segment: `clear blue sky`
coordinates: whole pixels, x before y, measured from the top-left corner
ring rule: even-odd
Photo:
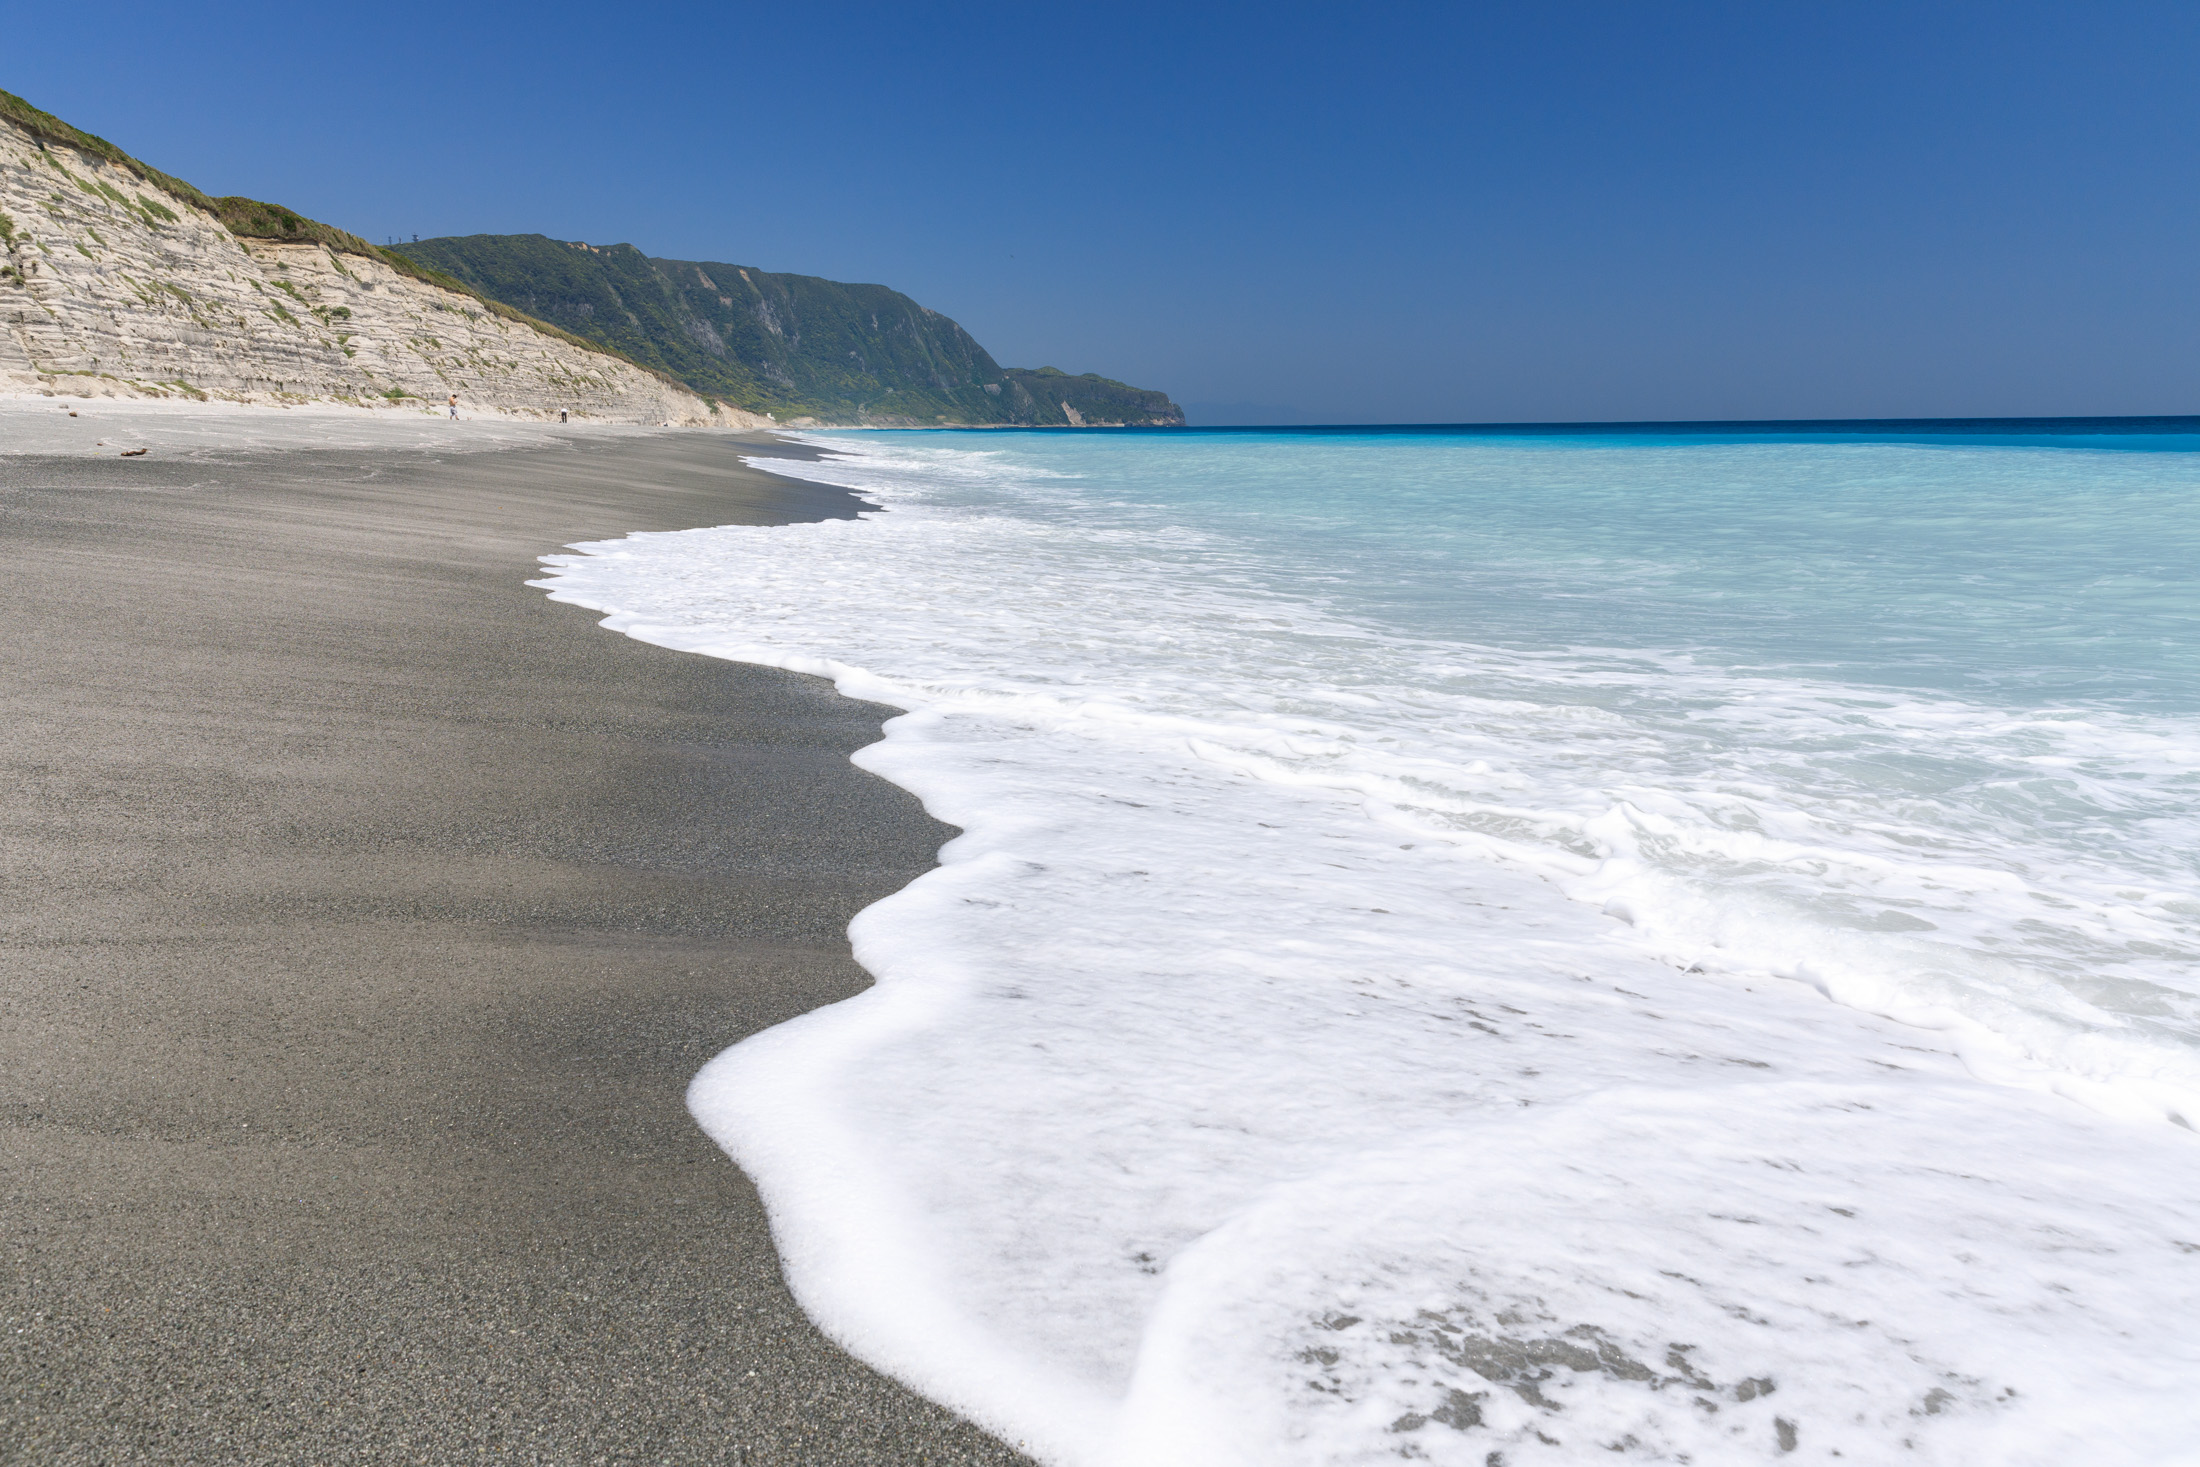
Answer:
[[[30,5],[0,0],[0,85],[211,191],[269,198],[371,237],[526,231],[895,286],[961,321],[1006,364],[1100,371],[1200,404],[1266,404],[1322,421],[1459,421],[1801,416],[2200,412],[2200,5],[2184,4],[950,4]]]

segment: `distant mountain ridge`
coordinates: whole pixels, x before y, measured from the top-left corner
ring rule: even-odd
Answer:
[[[726,263],[658,259],[629,244],[600,246],[532,234],[446,237],[399,245],[395,251],[494,300],[671,376],[698,392],[792,426],[835,423],[876,426],[1007,425],[1058,426],[1181,426],[1185,414],[1167,395],[1090,374],[1002,367],[956,322],[883,285],[844,283]]]

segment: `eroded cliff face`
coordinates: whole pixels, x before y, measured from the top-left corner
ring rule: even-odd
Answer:
[[[114,164],[0,121],[0,391],[42,391],[92,396],[184,396],[270,404],[328,400],[413,409],[457,393],[464,409],[547,419],[562,409],[600,421],[734,427],[769,426],[762,416],[719,406],[628,363],[493,314],[471,297],[410,278],[380,261],[317,244],[238,239],[210,214]]]

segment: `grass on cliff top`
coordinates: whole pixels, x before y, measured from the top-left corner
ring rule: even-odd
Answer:
[[[288,208],[242,196],[225,196],[206,200],[206,206],[233,235],[242,238],[299,243],[317,243],[337,252],[379,260],[401,273],[448,290],[481,299],[486,306],[495,306],[456,279],[418,264],[397,253],[375,246],[355,234],[315,221]],[[558,334],[555,328],[544,327],[551,334]]]
[[[473,299],[486,311],[592,353],[619,356],[616,352],[493,300],[454,277],[417,262],[400,253],[374,245],[352,233],[315,221],[283,206],[239,196],[226,196],[208,201],[217,218],[232,234],[242,238],[320,244],[332,251],[374,259],[411,278]]]
[[[62,143],[120,166],[175,197],[213,212],[213,201],[194,186],[141,162],[106,140],[76,128],[11,93],[0,90],[0,115],[41,139]]]
[[[1109,379],[1100,374],[1088,372],[1072,375],[1050,365],[1034,369],[1003,367],[1003,372],[1010,375],[1035,378],[1052,378],[1075,382],[1093,382],[1132,393],[1151,394],[1153,390],[1135,388],[1116,379]]]
[[[0,89],[0,116],[42,140],[60,143],[126,169],[171,196],[208,212],[237,237],[322,244],[330,250],[374,259],[411,278],[468,297],[490,313],[591,353],[611,356],[683,390],[690,390],[667,374],[648,367],[603,344],[576,335],[489,298],[452,277],[370,243],[356,235],[310,219],[284,207],[239,196],[211,197],[192,185],[140,161],[104,139],[77,128],[12,93]]]

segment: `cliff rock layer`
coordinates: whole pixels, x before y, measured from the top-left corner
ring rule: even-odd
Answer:
[[[725,407],[592,345],[538,329],[513,313],[428,279],[339,232],[247,200],[215,200],[6,95],[0,96],[0,292],[0,390],[119,396],[181,396],[275,403],[327,400],[411,407],[456,393],[466,407],[541,418],[565,409],[597,420],[756,427],[765,419]],[[240,238],[222,219],[231,212],[267,238]]]

